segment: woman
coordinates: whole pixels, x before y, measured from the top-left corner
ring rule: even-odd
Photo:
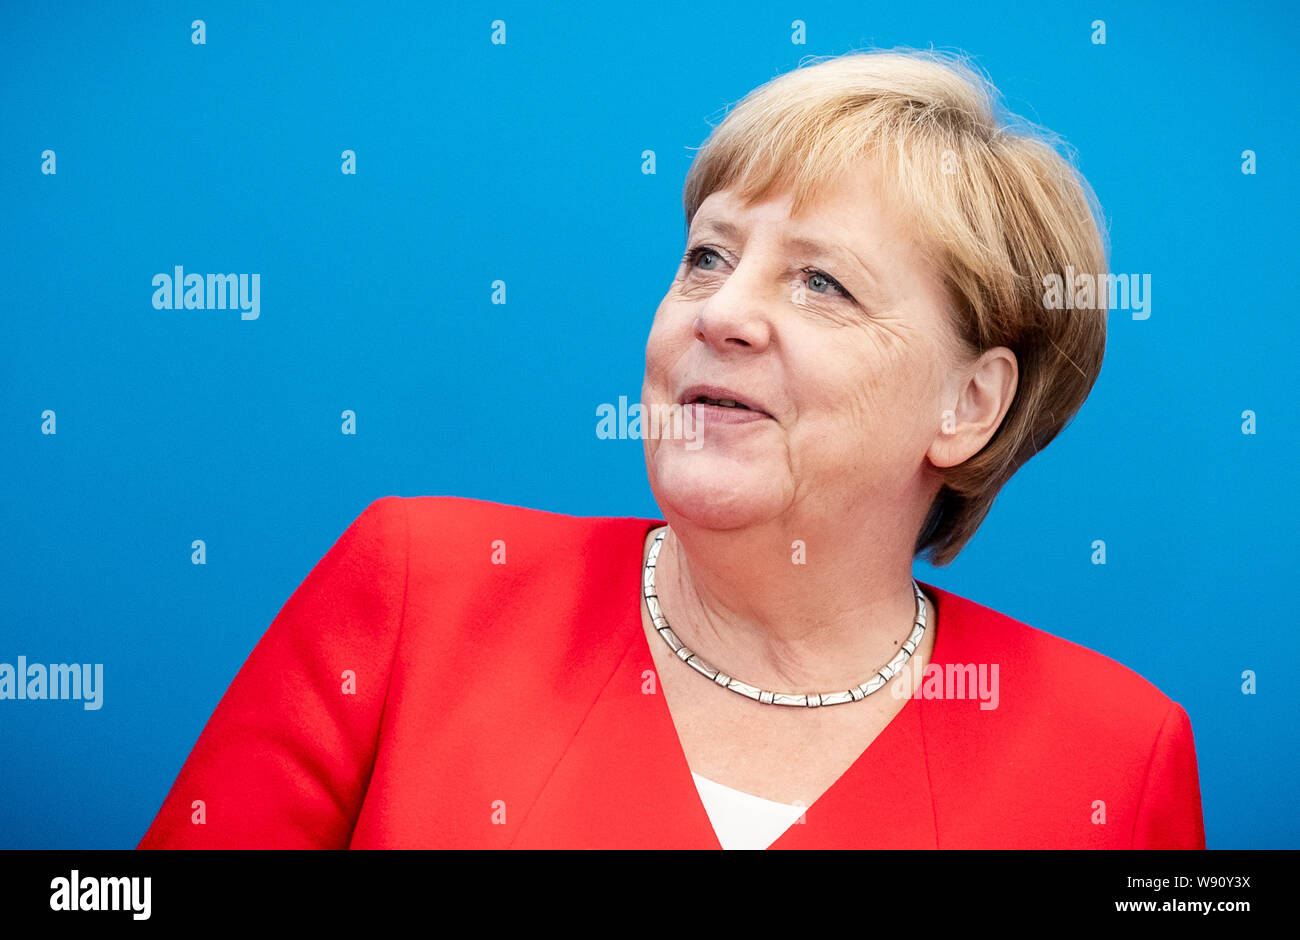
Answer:
[[[657,312],[647,343],[643,403],[675,413],[693,434],[646,437],[647,472],[663,519],[579,518],[467,499],[384,497],[365,510],[289,599],[219,704],[141,847],[1205,847],[1195,754],[1187,713],[1146,680],[1106,658],[910,576],[915,556],[947,565],[973,535],[1003,483],[1075,415],[1100,372],[1106,310],[1051,310],[1042,291],[1053,273],[1106,271],[1105,249],[1088,187],[1050,146],[994,122],[991,88],[957,61],[916,53],[854,53],[795,70],[750,93],[711,134],[686,178],[687,253]]]

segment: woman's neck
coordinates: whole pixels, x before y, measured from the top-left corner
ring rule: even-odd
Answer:
[[[911,633],[917,609],[911,578],[912,546],[820,528],[802,538],[780,523],[723,532],[697,528],[679,521],[666,533],[656,567],[656,588],[664,614],[681,640],[704,659],[751,684],[779,691],[828,691],[854,686],[870,678],[873,671],[889,661]],[[928,603],[928,625],[934,625],[934,612]],[[933,633],[927,630],[927,649]]]

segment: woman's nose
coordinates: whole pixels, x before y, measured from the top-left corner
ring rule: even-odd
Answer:
[[[695,338],[715,348],[718,352],[723,353],[744,349],[760,351],[770,343],[772,330],[767,305],[774,303],[772,299],[764,300],[738,280],[733,274],[729,281],[711,297],[701,310],[694,323]]]

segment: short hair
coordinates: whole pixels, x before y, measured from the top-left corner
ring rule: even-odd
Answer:
[[[733,188],[748,206],[777,193],[792,192],[792,216],[818,197],[818,186],[870,158],[878,162],[891,198],[897,197],[928,258],[936,264],[950,297],[954,331],[972,356],[999,345],[1012,349],[1018,361],[1018,386],[1001,424],[983,448],[958,466],[936,469],[942,482],[914,545],[914,557],[926,553],[934,566],[950,564],[986,517],[999,490],[1022,465],[1055,438],[1082,405],[1100,372],[1106,337],[1106,309],[1048,310],[1044,296],[1045,277],[1072,269],[1102,278],[1108,271],[1105,225],[1094,193],[1057,137],[1005,111],[992,84],[959,54],[895,49],[812,58],[750,92],[714,127],[692,162],[682,191],[687,230],[702,201],[714,191]]]

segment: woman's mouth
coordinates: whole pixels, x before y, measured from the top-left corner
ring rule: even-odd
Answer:
[[[771,414],[763,408],[761,403],[752,397],[729,387],[697,384],[685,389],[679,400],[683,407],[695,407],[703,411],[736,413],[736,417],[746,415],[771,418]]]
[[[694,421],[712,424],[744,424],[770,419],[766,413],[752,409],[732,399],[714,399],[704,396],[699,396],[682,407]]]

